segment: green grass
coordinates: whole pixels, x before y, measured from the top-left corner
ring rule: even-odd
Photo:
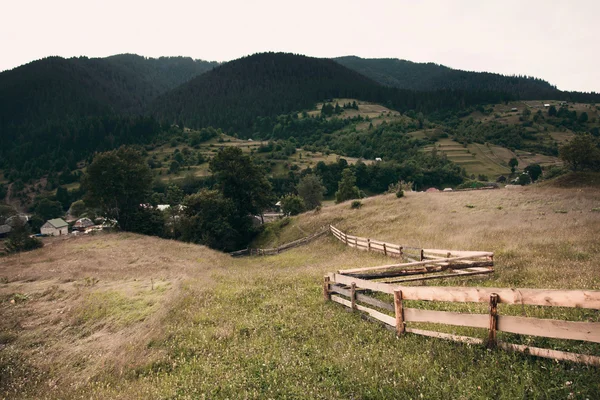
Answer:
[[[463,398],[567,398],[571,392],[582,398],[599,398],[598,369],[563,364],[500,351],[489,351],[479,346],[464,345],[408,334],[399,339],[391,332],[333,303],[324,303],[316,277],[300,276],[292,270],[306,262],[301,248],[266,263],[275,265],[257,271],[241,280],[234,274],[218,274],[218,285],[208,290],[201,290],[191,283],[166,324],[166,340],[152,344],[168,354],[168,362],[143,368],[130,381],[112,382],[110,386],[99,388],[95,394],[101,397],[119,397],[123,392],[149,398],[317,398],[423,398],[432,399]]]

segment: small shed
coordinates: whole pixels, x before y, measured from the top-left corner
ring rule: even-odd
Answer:
[[[54,236],[68,235],[68,223],[60,218],[59,218],[49,220],[42,226],[40,230],[41,234],[45,235]]]

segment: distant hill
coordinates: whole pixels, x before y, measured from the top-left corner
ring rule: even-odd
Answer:
[[[517,77],[485,72],[473,72],[458,70],[434,63],[417,63],[405,60],[388,58],[380,59],[366,59],[354,56],[347,56],[333,59],[338,63],[359,72],[383,85],[392,87],[422,91],[444,90],[485,91],[497,91],[507,93],[523,99],[533,99],[552,98],[561,92],[549,83],[537,78],[521,76]]]
[[[108,57],[104,59],[109,63],[126,71],[133,73],[139,76],[149,85],[153,86],[160,93],[166,92],[219,65],[218,62],[211,61],[195,60],[189,57],[171,57],[147,58],[134,54],[121,54]]]
[[[8,124],[33,123],[39,120],[46,121],[58,118],[99,115],[110,113],[141,113],[148,103],[162,93],[177,86],[214,67],[218,63],[202,61],[195,61],[190,58],[176,57],[164,57],[157,59],[150,59],[135,55],[126,54],[103,58],[72,58],[50,57],[29,63],[20,67],[0,73],[0,126]]]
[[[357,97],[368,95],[382,89],[376,82],[329,59],[321,59],[283,53],[261,53],[235,60],[224,64],[159,97],[152,106],[153,114],[172,122],[183,121],[186,126],[198,127],[211,125],[234,130],[244,130],[249,129],[257,116],[277,115],[295,110],[312,108],[317,101],[335,97]]]
[[[429,112],[462,107],[483,102],[491,103],[503,100],[506,96],[499,92],[444,90],[422,92],[386,87],[364,75],[330,59],[324,59],[286,53],[260,53],[223,64],[159,97],[151,107],[153,115],[170,123],[181,122],[193,128],[213,126],[245,134],[250,133],[257,117],[270,117],[295,111],[313,108],[317,102],[332,98],[353,98],[381,103],[393,109]]]

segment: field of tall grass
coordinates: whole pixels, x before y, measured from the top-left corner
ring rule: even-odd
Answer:
[[[124,233],[51,241],[44,249],[0,259],[0,398],[72,399],[79,398],[141,399],[250,398],[431,399],[600,398],[600,369],[408,334],[401,337],[333,303],[324,303],[321,284],[324,273],[341,269],[386,264],[391,260],[381,255],[350,249],[329,235],[276,256],[235,259],[204,247]],[[254,245],[269,247],[303,237],[331,223],[347,232],[409,246],[495,251],[496,273],[490,277],[455,280],[454,285],[587,289],[600,289],[600,188],[531,187],[522,189],[445,193],[409,193],[401,200],[392,195],[364,199],[361,209],[351,209],[347,202],[269,225]],[[583,313],[568,313],[570,319],[600,320],[599,312]]]

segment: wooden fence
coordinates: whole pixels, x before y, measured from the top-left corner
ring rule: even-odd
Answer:
[[[399,245],[368,238],[348,235],[330,224],[329,229],[335,237],[349,246],[361,250],[378,252],[391,257],[401,258],[411,261],[407,263],[392,264],[374,267],[343,270],[337,272],[345,275],[363,279],[373,279],[384,280],[389,283],[395,283],[427,280],[490,274],[494,272],[493,252],[479,251],[465,251],[434,249],[426,249]]]
[[[340,273],[330,273],[324,277],[324,299],[339,303],[354,310],[358,310],[396,330],[398,334],[410,333],[475,344],[482,344],[541,357],[578,362],[600,367],[600,357],[509,343],[497,341],[496,332],[507,332],[517,334],[600,343],[600,322],[582,322],[503,315],[499,315],[497,304],[511,304],[556,307],[570,307],[600,310],[600,291],[526,289],[474,287],[418,287],[400,286],[388,283],[358,278]],[[404,300],[436,301],[462,303],[489,303],[489,314],[476,314],[408,308],[403,305]],[[488,329],[487,339],[476,338],[414,328],[410,324],[422,322]],[[395,303],[383,301],[368,294],[377,292],[392,295]]]
[[[327,229],[323,229],[316,233],[300,239],[290,242],[278,247],[274,248],[248,248],[237,251],[230,253],[231,257],[236,257],[256,255],[264,256],[269,255],[275,255],[287,250],[300,246],[309,242],[327,233],[328,231]]]

